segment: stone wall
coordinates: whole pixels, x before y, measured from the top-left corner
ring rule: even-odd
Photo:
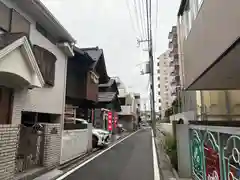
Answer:
[[[52,124],[48,123],[50,124],[43,124],[44,126],[44,140],[43,165],[44,167],[51,168],[60,164],[61,148],[61,124]]]
[[[19,127],[19,125],[0,125],[0,179],[3,180],[10,180],[14,178],[15,170],[15,161],[18,143]]]

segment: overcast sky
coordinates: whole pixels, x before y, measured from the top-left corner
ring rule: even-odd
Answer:
[[[72,35],[77,41],[78,47],[94,47],[98,46],[104,50],[104,52],[108,74],[111,76],[119,76],[121,79],[131,91],[140,92],[143,98],[148,96],[147,85],[148,87],[148,76],[143,76],[139,74],[142,67],[141,62],[148,60],[146,52],[142,52],[142,48],[137,47],[136,39],[139,35],[135,13],[134,0],[128,0],[132,19],[131,21],[127,4],[127,0],[41,0],[51,11],[61,23]],[[171,29],[172,25],[175,25],[177,20],[176,15],[181,0],[158,0],[158,24],[157,31],[153,33],[156,39],[155,53],[157,57],[168,48],[168,33]],[[156,27],[156,15],[157,7],[156,0],[153,0],[153,30],[155,31]]]

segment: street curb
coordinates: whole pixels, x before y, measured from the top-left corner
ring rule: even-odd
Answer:
[[[172,171],[173,174],[176,180],[179,180],[179,176],[177,172],[173,167],[171,163],[170,157],[165,153],[164,152],[164,156],[167,158],[169,165],[170,163],[171,169],[168,170]],[[160,167],[159,169],[161,177],[162,180],[165,180],[163,174],[162,170]],[[160,158],[159,160],[160,156],[160,155],[158,151],[157,152],[158,157],[157,157],[160,164]],[[161,132],[161,130],[157,128],[158,131],[164,136],[165,136],[165,134]],[[164,146],[162,141],[160,142],[162,147],[163,146]],[[156,145],[156,140],[154,137],[155,143]],[[165,152],[164,148],[163,149]]]

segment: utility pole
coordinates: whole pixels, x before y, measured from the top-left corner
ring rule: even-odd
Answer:
[[[150,67],[150,77],[149,75],[150,81],[150,100],[151,114],[152,126],[154,137],[156,137],[156,118],[155,105],[155,101],[154,76],[154,62],[153,57],[152,36],[152,22],[151,24],[152,18],[152,13],[151,9],[152,7],[151,0],[146,0],[146,4],[147,20],[147,39],[143,40],[139,40],[138,38],[137,43],[139,47],[140,45],[140,43],[147,42],[148,44],[149,65]]]
[[[152,106],[151,110],[152,118],[152,127],[154,135],[155,138],[156,136],[156,122],[155,105],[155,100],[154,77],[154,62],[153,58],[152,35],[152,16],[152,7],[151,0],[149,0],[149,4],[148,5],[148,0],[146,0],[147,19],[148,31],[148,39],[149,37],[148,46],[148,50],[150,66],[150,80],[151,100]]]

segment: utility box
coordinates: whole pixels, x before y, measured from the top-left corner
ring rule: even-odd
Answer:
[[[147,62],[145,68],[145,74],[149,74],[150,72],[150,62]]]

